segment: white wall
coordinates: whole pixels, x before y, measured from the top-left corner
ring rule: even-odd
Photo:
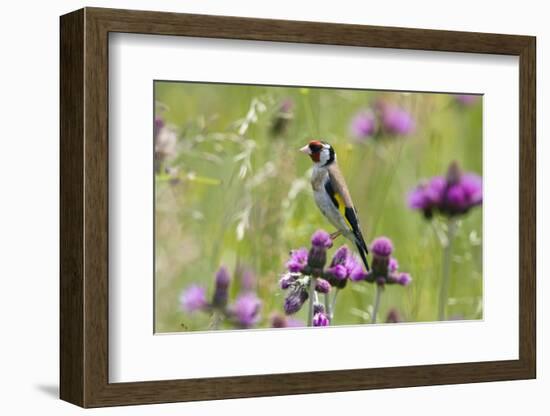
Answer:
[[[539,260],[538,275],[539,349],[538,380],[346,393],[147,406],[88,411],[87,414],[178,414],[207,415],[225,413],[274,415],[306,413],[319,415],[348,414],[408,414],[412,415],[517,414],[543,415],[549,412],[550,363],[543,354],[549,332],[541,331],[548,312],[541,300],[549,295],[543,274],[549,261],[543,258],[543,243],[549,236],[549,225],[542,222],[542,212],[548,209],[548,189],[544,196],[542,182],[548,179],[548,170],[541,165],[550,160],[550,146],[542,141],[544,102],[550,102],[549,67],[543,67],[550,53],[550,33],[545,2],[526,0],[519,2],[463,0],[459,2],[408,0],[377,2],[365,2],[349,0],[305,2],[282,0],[268,2],[237,0],[222,2],[211,0],[91,1],[87,2],[63,0],[38,2],[21,1],[4,2],[0,18],[1,41],[0,113],[2,117],[0,161],[2,199],[0,203],[0,275],[3,285],[0,294],[1,339],[0,346],[0,408],[3,414],[77,414],[82,410],[56,399],[58,378],[58,16],[83,5],[307,20],[537,35],[538,45],[538,130]]]

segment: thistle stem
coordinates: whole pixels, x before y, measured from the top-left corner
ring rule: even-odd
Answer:
[[[329,308],[327,308],[327,312],[329,316],[329,319],[332,321],[334,317],[335,306],[337,298],[337,296],[340,290],[339,288],[336,288],[331,302],[330,303]]]
[[[316,279],[314,276],[310,276],[309,287],[309,301],[308,322],[307,326],[313,326],[314,305],[315,301],[315,287]]]
[[[377,284],[376,287],[376,292],[374,305],[372,314],[371,323],[375,325],[376,321],[377,315],[380,304],[381,297],[383,289],[383,287],[382,286]]]
[[[330,320],[330,318],[332,313],[330,297],[329,298],[329,293],[325,293],[324,296],[324,303],[326,312]]]
[[[442,272],[443,274],[440,288],[439,299],[438,319],[441,321],[446,320],[446,308],[448,300],[448,295],[450,280],[450,276],[453,240],[456,234],[457,223],[455,219],[449,218],[447,226],[447,239],[446,244],[443,250],[443,258],[442,262],[443,266]]]
[[[217,330],[219,329],[222,318],[219,312],[218,311],[214,311],[211,327],[213,330]]]

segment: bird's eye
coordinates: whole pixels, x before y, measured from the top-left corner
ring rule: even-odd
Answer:
[[[322,146],[316,143],[311,143],[309,146],[310,150],[315,153],[316,152],[320,152],[322,148]]]

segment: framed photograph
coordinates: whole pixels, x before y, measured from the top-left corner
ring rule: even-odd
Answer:
[[[95,407],[536,378],[535,287],[535,159],[535,37],[91,8],[61,16],[61,139],[60,398],[83,407]]]

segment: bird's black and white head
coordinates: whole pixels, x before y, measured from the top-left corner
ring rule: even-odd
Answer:
[[[317,140],[313,140],[299,150],[309,155],[314,164],[319,167],[327,167],[335,161],[336,159],[335,151],[331,145],[325,142]]]

